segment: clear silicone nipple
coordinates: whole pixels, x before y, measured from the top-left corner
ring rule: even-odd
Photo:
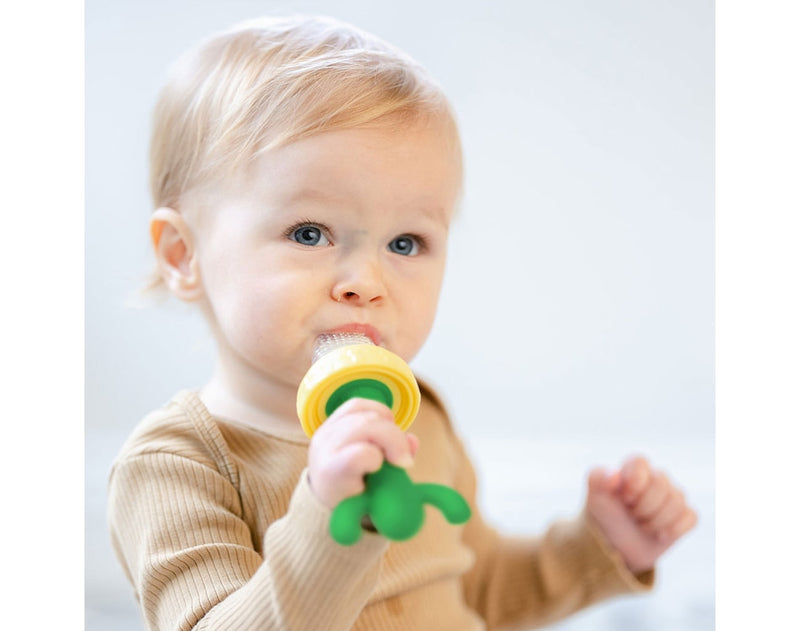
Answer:
[[[372,340],[364,334],[352,332],[338,332],[334,333],[326,333],[319,336],[315,342],[312,363],[316,363],[321,357],[336,349],[351,345],[362,344],[374,345]]]

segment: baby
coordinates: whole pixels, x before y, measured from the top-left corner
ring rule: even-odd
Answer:
[[[420,382],[422,403],[411,433],[401,432],[384,404],[364,399],[346,401],[308,440],[300,426],[295,408],[298,385],[311,363],[315,340],[329,332],[358,332],[410,362],[423,345],[433,324],[445,266],[448,232],[462,193],[462,169],[459,133],[446,97],[421,66],[389,45],[346,24],[320,17],[257,20],[216,36],[178,61],[155,109],[151,156],[151,186],[156,208],[150,222],[159,285],[203,311],[217,346],[215,372],[201,389],[183,391],[140,422],[116,460],[110,476],[109,519],[113,543],[150,629],[460,630],[545,625],[609,596],[649,590],[658,557],[696,524],[696,515],[671,481],[642,458],[631,458],[617,472],[591,471],[584,511],[573,520],[556,523],[539,537],[506,538],[485,523],[475,503],[476,481],[471,463],[444,406],[430,386]],[[419,535],[407,541],[392,543],[369,527],[353,546],[338,545],[327,532],[331,510],[342,500],[364,490],[364,477],[386,461],[406,469],[412,479],[452,486],[468,500],[473,516],[464,526],[453,526],[432,509]]]

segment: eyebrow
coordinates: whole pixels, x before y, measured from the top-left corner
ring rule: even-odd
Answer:
[[[445,209],[439,206],[433,207],[424,205],[419,207],[420,211],[429,219],[446,227],[448,226],[447,213]]]
[[[284,204],[289,205],[305,201],[327,202],[327,203],[339,201],[343,198],[321,189],[309,187],[304,187],[294,192],[285,199]],[[424,203],[417,204],[413,203],[404,205],[404,209],[407,208],[421,212],[424,216],[433,221],[448,226],[446,209],[440,206],[431,206]]]
[[[288,196],[284,203],[295,203],[301,201],[305,201],[309,200],[314,201],[324,201],[328,202],[338,199],[336,196],[322,190],[313,188],[303,188]]]

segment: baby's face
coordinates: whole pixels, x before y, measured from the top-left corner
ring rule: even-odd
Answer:
[[[366,332],[373,340],[409,361],[420,349],[433,323],[445,266],[448,230],[460,187],[460,166],[449,135],[438,126],[329,131],[306,138],[260,156],[250,172],[207,201],[203,219],[196,229],[197,252],[206,303],[224,360],[251,376],[296,386],[310,365],[314,342],[321,333],[339,330]]]

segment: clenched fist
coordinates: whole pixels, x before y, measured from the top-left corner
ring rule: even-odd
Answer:
[[[364,475],[377,471],[385,460],[404,468],[411,466],[418,447],[418,439],[412,434],[405,433],[396,425],[391,410],[385,405],[372,400],[353,398],[341,405],[317,430],[310,441],[308,475],[312,491],[319,500],[332,510],[341,500],[365,491]]]
[[[601,469],[593,469],[589,476],[586,510],[609,542],[621,555],[629,569],[635,574],[651,569],[659,557],[680,538],[695,526],[697,519],[695,511],[689,507],[683,494],[664,473],[653,469],[648,461],[641,457],[634,457],[626,461],[618,471],[609,473]]]

